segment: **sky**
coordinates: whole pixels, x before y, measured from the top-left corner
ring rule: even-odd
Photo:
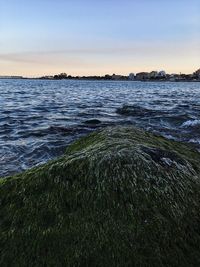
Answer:
[[[34,77],[42,75],[50,75],[62,72],[73,75],[101,75],[114,73],[127,75],[131,72],[136,73],[140,71],[163,70],[169,73],[192,73],[200,67],[200,0],[103,0],[99,1],[87,0],[0,0],[0,75],[20,75]]]

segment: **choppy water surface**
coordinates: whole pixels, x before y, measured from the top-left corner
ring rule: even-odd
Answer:
[[[28,80],[0,80],[0,176],[5,176],[16,173],[35,165],[43,163],[62,154],[68,144],[78,137],[87,133],[99,127],[103,127],[107,125],[126,124],[139,126],[151,131],[161,134],[169,138],[191,143],[198,149],[200,149],[200,83],[133,82],[73,81],[68,80],[56,81]],[[129,109],[119,109],[128,104]],[[98,120],[102,123],[96,123],[99,121],[90,121],[94,119]]]

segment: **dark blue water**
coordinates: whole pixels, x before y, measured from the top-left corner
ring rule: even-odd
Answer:
[[[172,139],[190,143],[198,149],[200,149],[200,83],[137,82],[85,81],[72,81],[68,80],[56,81],[28,80],[0,80],[0,176],[6,176],[45,162],[60,155],[64,152],[67,145],[77,138],[99,127],[104,127],[108,125],[125,124],[135,125],[160,134]],[[120,109],[125,105],[130,105],[128,113],[126,108]],[[96,121],[92,122],[91,119],[98,119],[99,123]]]

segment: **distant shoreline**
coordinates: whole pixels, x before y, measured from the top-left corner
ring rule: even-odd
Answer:
[[[13,78],[6,78],[0,77],[0,80],[38,80],[55,81],[67,80],[76,81],[100,81],[121,82],[159,82],[157,83],[164,82],[200,82],[200,80],[180,80],[150,80],[152,79],[146,80],[138,80],[120,79],[116,80],[108,79],[101,79],[83,78],[70,78],[64,79],[46,78],[33,78],[29,77]]]
[[[166,73],[164,70],[160,71],[142,72],[135,73],[131,73],[128,75],[115,74],[109,75],[111,74],[99,75],[86,75],[88,76],[83,75],[77,76],[79,75],[68,75],[68,74],[64,72],[59,74],[53,75],[45,75],[37,77],[31,77],[33,78],[16,75],[0,75],[0,79],[26,79],[47,80],[76,80],[97,81],[132,81],[153,82],[200,82],[200,69],[197,70],[197,71],[192,74],[186,74],[182,73],[178,74],[177,73],[171,74]]]

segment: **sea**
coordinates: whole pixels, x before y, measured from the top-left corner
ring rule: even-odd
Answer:
[[[75,80],[47,80],[25,79],[0,79],[0,177],[6,177],[23,171],[34,166],[42,164],[63,154],[69,144],[80,137],[100,128],[116,125],[133,125],[166,137],[166,138],[192,144],[191,145],[200,152],[200,82],[153,82],[119,81],[97,81]]]

